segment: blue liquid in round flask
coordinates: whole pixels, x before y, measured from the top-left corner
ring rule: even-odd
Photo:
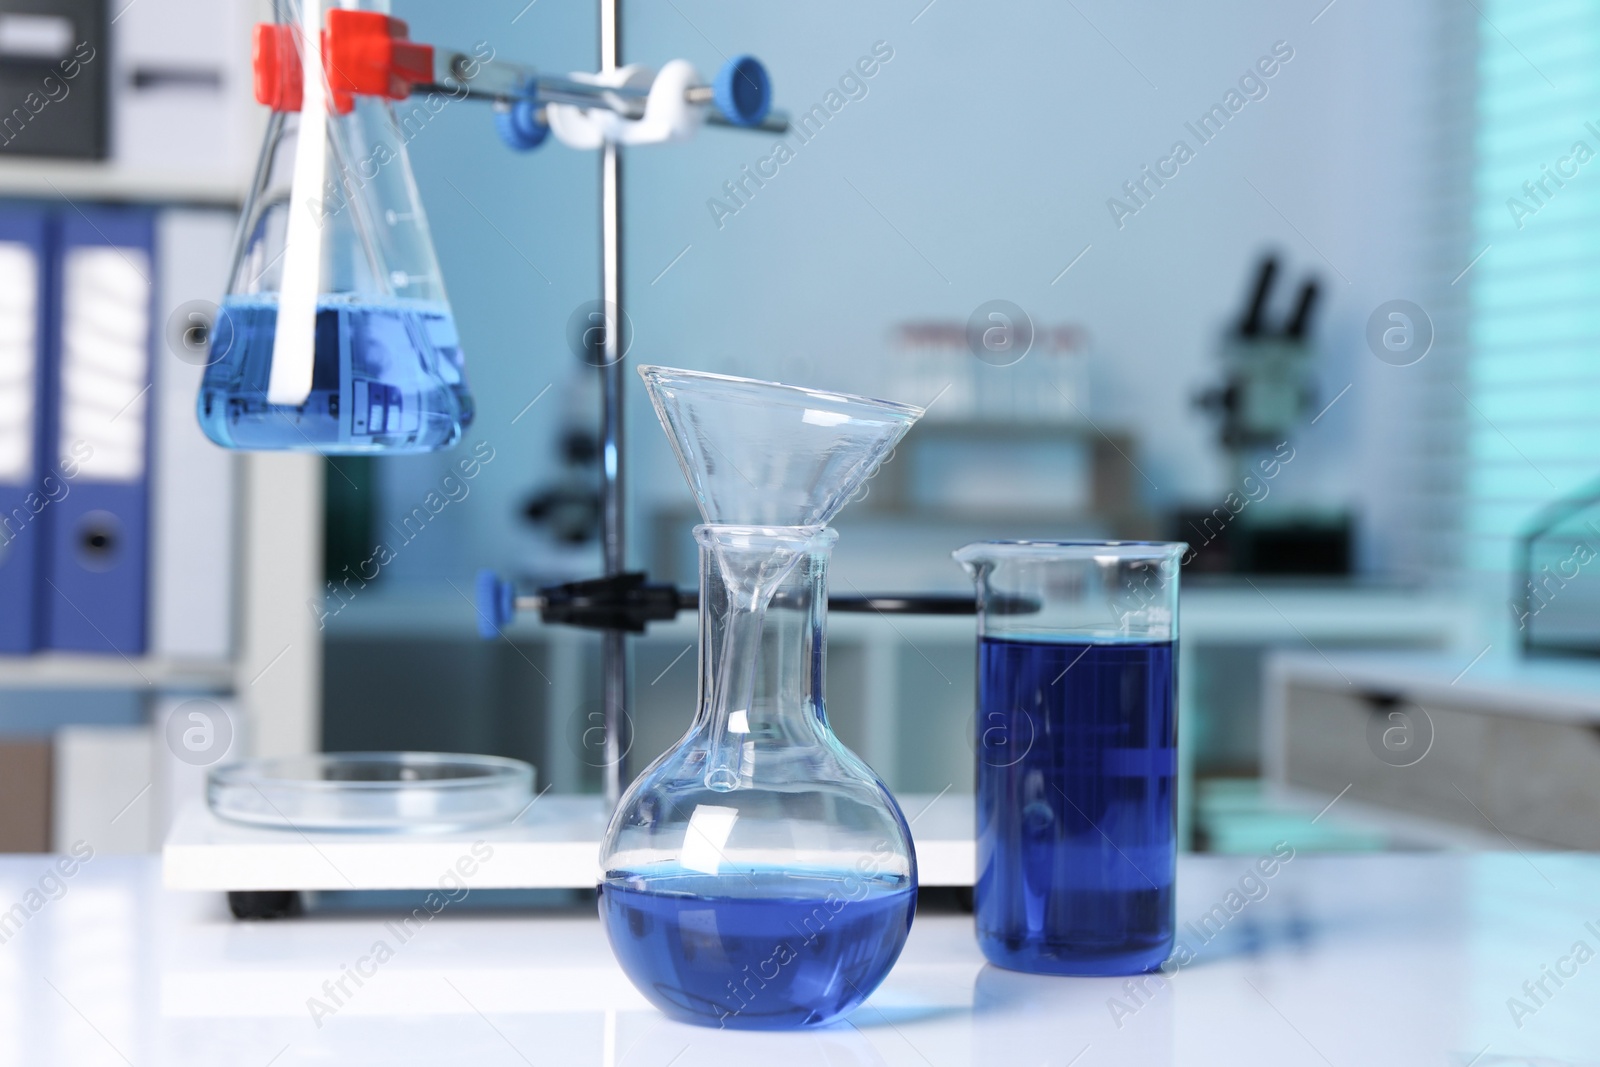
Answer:
[[[823,528],[706,526],[695,529],[701,552],[701,670],[699,710],[685,738],[642,773],[620,802],[603,842],[599,911],[616,958],[638,989],[669,1017],[694,1024],[734,1029],[791,1029],[823,1025],[850,1012],[878,987],[901,953],[916,909],[916,867],[909,830],[896,803],[874,773],[838,741],[828,727],[823,698],[826,562],[836,534]]]

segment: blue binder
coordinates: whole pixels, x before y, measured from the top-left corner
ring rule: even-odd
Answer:
[[[145,652],[148,578],[148,474],[150,463],[150,392],[153,339],[154,218],[152,212],[134,209],[76,208],[60,212],[52,269],[49,391],[51,416],[43,455],[71,488],[64,498],[45,510],[49,535],[41,594],[46,645],[51,649],[137,656]]]
[[[0,206],[0,654],[33,652],[40,640],[37,582],[45,537],[42,515],[65,489],[59,483],[43,481],[45,341],[47,328],[48,250],[48,219],[43,211],[19,205]]]

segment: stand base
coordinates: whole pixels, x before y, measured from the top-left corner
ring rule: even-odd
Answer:
[[[259,920],[283,918],[298,915],[304,910],[300,893],[289,891],[234,891],[227,894],[230,911],[237,920]]]
[[[163,850],[163,882],[168,889],[228,892],[231,909],[237,918],[272,918],[295,913],[299,892],[319,890],[480,889],[592,889],[599,881],[598,854],[608,815],[600,796],[542,796],[514,823],[454,833],[419,835],[307,833],[246,827],[219,820],[198,800],[185,809],[175,823]],[[897,798],[913,827],[921,887],[972,886],[975,877],[974,802],[971,796],[904,796]]]

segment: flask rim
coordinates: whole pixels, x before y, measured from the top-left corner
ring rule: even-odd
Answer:
[[[696,541],[706,547],[753,548],[767,546],[778,548],[801,549],[808,547],[831,548],[839,538],[838,531],[823,525],[799,526],[732,524],[699,524],[692,528]]]

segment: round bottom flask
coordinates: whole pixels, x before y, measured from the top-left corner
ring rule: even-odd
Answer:
[[[822,1025],[854,1009],[878,986],[898,958],[913,919],[917,880],[911,837],[903,815],[876,774],[837,740],[828,726],[823,701],[826,563],[837,533],[817,527],[715,526],[696,527],[701,553],[699,712],[685,737],[644,772],[621,799],[603,842],[599,912],[615,954],[631,981],[664,1013],[681,1021],[724,1028],[782,1029]]]

